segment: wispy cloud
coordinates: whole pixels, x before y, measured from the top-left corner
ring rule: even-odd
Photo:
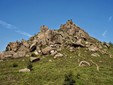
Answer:
[[[22,31],[17,27],[4,21],[0,20],[0,25],[8,29],[13,30],[13,31],[25,36],[29,37],[33,36],[32,35],[26,32]]]
[[[111,21],[112,20],[112,16],[109,16],[108,21]]]
[[[0,25],[1,25],[8,29],[17,29],[17,27],[15,27],[15,26],[8,23],[4,21],[0,20]]]
[[[32,36],[32,35],[26,32],[25,32],[18,30],[16,32],[23,35],[30,37]]]
[[[103,37],[105,37],[107,33],[107,30],[105,30],[102,34]]]

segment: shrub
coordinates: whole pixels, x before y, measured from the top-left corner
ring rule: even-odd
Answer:
[[[31,70],[32,70],[33,66],[31,62],[28,62],[27,68]]]
[[[12,67],[13,66],[14,67],[18,67],[18,64],[17,63],[13,63]]]
[[[62,85],[75,85],[76,82],[75,81],[73,78],[73,76],[71,72],[65,75],[64,84]]]
[[[113,44],[110,40],[109,45],[112,46],[113,46]]]

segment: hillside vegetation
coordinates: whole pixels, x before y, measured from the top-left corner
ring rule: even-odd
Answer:
[[[51,56],[41,56],[41,60],[37,62],[32,63],[33,67],[33,70],[30,72],[23,73],[19,73],[19,69],[27,67],[29,61],[29,57],[17,59],[14,59],[3,61],[0,62],[0,85],[72,85],[70,84],[64,84],[66,83],[65,79],[66,75],[72,74],[72,77],[75,82],[73,85],[112,85],[113,83],[113,58],[111,58],[107,55],[100,55],[100,57],[92,57],[90,53],[85,50],[83,49],[85,48],[81,48],[78,50],[75,51],[77,52],[71,52],[66,49],[62,50],[62,53],[66,55],[66,56],[56,59],[55,59]],[[92,65],[90,66],[79,66],[80,61],[86,61],[90,63]],[[110,52],[113,54],[113,48],[110,48],[109,51]],[[97,70],[97,66],[95,65],[96,63],[99,67],[99,71]],[[19,65],[16,67],[12,66],[15,64]],[[93,61],[94,63],[91,62]]]

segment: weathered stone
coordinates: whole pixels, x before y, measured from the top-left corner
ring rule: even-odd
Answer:
[[[54,56],[54,60],[55,59],[59,57],[63,57],[64,55],[60,53],[58,53]]]
[[[50,53],[52,56],[56,55],[57,53],[57,51],[55,50],[51,50]]]
[[[46,45],[47,44],[47,40],[48,40],[46,37],[45,33],[43,32],[42,32],[38,34],[38,43],[41,45]]]
[[[97,53],[93,53],[92,55],[91,53],[91,56],[95,57],[99,57],[101,56]]]
[[[88,39],[89,37],[88,33],[87,33],[83,30],[79,30],[79,33],[78,33],[81,38]]]
[[[29,49],[23,45],[19,47],[18,50],[19,51],[29,52]]]
[[[2,51],[0,54],[0,59],[4,59],[4,53]]]
[[[23,46],[26,46],[24,47],[29,48],[29,46],[30,46],[28,42],[24,40],[21,41],[23,42],[21,42]]]
[[[90,52],[91,51],[94,52],[99,50],[96,46],[92,45],[88,48]]]
[[[46,40],[51,41],[53,37],[53,31],[51,30],[47,30],[45,33]]]
[[[4,58],[13,58],[13,56],[14,52],[12,51],[6,51],[8,52],[4,52]]]
[[[82,39],[81,39],[77,40],[77,42],[75,44],[80,46],[83,47],[85,46],[82,44]]]
[[[91,44],[90,43],[86,41],[85,44],[87,45]]]
[[[50,60],[49,58],[49,62],[52,62],[51,58]]]
[[[74,25],[70,26],[70,29],[68,30],[68,34],[72,36],[75,35],[76,35],[77,31],[78,33],[80,29],[76,26]]]
[[[50,44],[50,47],[55,48],[58,46],[55,44]]]
[[[46,47],[43,49],[42,48],[42,53],[45,55],[50,54],[50,51],[55,49],[51,48],[53,47],[48,46]]]
[[[36,51],[32,52],[36,55],[38,55],[40,54]]]
[[[76,48],[77,47],[84,47],[84,46],[81,42],[80,40],[82,39],[78,40],[79,41],[71,43],[72,45],[71,46]]]
[[[90,63],[86,61],[81,61],[79,64],[79,66],[90,66]]]
[[[42,32],[38,34],[38,39],[41,40],[45,39],[46,37],[45,38],[45,33]]]
[[[30,47],[30,52],[32,52],[36,50],[36,43],[33,43]]]
[[[103,54],[108,54],[107,50],[105,49],[103,49],[99,51]]]
[[[71,47],[69,48],[70,52],[74,52],[75,51],[74,47]]]
[[[6,50],[7,51],[17,51],[18,48],[20,44],[20,42],[16,41],[18,42],[11,42],[7,45]]]
[[[30,72],[30,69],[26,68],[22,69],[20,69],[19,72]]]
[[[40,61],[40,58],[36,57],[30,57],[30,62],[35,62]]]
[[[13,53],[13,57],[11,58],[19,58],[27,56],[25,55],[27,54],[23,51],[17,51],[19,52]]]

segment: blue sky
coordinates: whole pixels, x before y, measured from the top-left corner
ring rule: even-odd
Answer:
[[[79,26],[87,32],[92,36],[102,41],[104,41],[109,42],[109,41],[113,42],[113,38],[112,40],[113,34],[113,0],[0,0],[0,51],[5,50],[6,45],[10,42],[23,39],[29,39],[29,37],[39,32],[41,24],[42,25],[46,25],[51,29],[58,29],[60,25],[60,24],[64,24],[67,20],[71,19]]]

